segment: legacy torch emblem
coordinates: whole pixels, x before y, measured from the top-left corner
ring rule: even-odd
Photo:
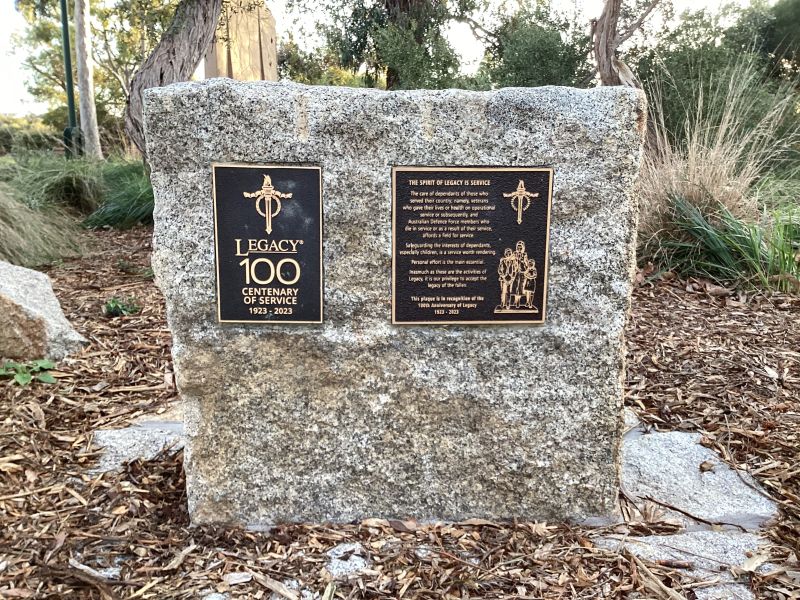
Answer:
[[[517,211],[517,223],[521,225],[523,213],[530,205],[531,199],[539,196],[539,194],[526,191],[524,181],[520,179],[516,191],[509,193],[503,193],[503,197],[510,198],[512,208]]]
[[[258,213],[265,218],[265,229],[268,234],[272,234],[272,220],[280,213],[282,206],[281,199],[292,199],[292,193],[282,193],[275,189],[269,175],[264,175],[264,181],[260,190],[253,192],[243,192],[244,198],[251,198],[255,199],[255,207]]]

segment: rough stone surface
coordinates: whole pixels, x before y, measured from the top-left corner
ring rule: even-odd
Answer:
[[[29,359],[49,358],[57,361],[71,353],[79,350],[87,341],[74,330],[65,317],[54,293],[48,276],[39,272],[0,261],[0,357],[12,359]]]
[[[255,524],[282,521],[347,521],[369,516],[456,520],[472,517],[562,518],[612,514],[615,505],[622,417],[623,329],[629,304],[634,258],[637,179],[645,114],[643,95],[630,88],[533,88],[478,92],[448,90],[399,92],[212,80],[147,90],[145,101],[146,133],[156,199],[153,268],[166,299],[178,388],[186,402],[188,499],[192,521]],[[551,221],[548,319],[544,327],[391,326],[391,165],[549,165],[556,169]],[[322,166],[324,195],[325,323],[320,326],[222,326],[216,323],[211,162],[308,163]]]
[[[691,564],[691,569],[681,569],[681,573],[693,578],[700,582],[707,582],[713,585],[695,589],[698,600],[748,600],[754,597],[746,585],[747,575],[743,576],[743,583],[738,583],[731,568],[740,569],[752,555],[757,554],[766,543],[764,539],[753,533],[729,531],[694,531],[675,535],[634,537],[622,536],[610,536],[597,541],[599,546],[620,551],[624,548],[641,558],[653,561],[675,561]],[[763,573],[775,569],[774,565],[765,564],[758,567],[758,571]]]
[[[139,459],[149,460],[153,458],[166,448],[177,450],[183,446],[183,428],[181,423],[161,422],[149,422],[145,424],[120,429],[98,430],[94,432],[94,443],[104,450],[96,466],[92,469],[91,473],[101,473],[119,469],[124,463]]]
[[[758,490],[758,485],[747,473],[737,473],[726,464],[711,450],[700,445],[700,434],[680,432],[629,435],[623,446],[622,480],[627,494],[639,498],[652,498],[660,502],[680,509],[705,521],[735,524],[754,531],[777,514],[777,506]],[[700,522],[678,512],[667,510],[670,515],[690,527],[696,527]],[[701,464],[712,469],[702,471]]]
[[[351,575],[355,575],[361,572],[369,566],[365,551],[362,545],[358,543],[344,543],[336,546],[326,553],[330,560],[325,567],[333,579],[345,579]]]

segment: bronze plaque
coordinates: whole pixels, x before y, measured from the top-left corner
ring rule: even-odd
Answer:
[[[393,167],[393,210],[392,322],[396,324],[540,324],[544,322],[546,309],[550,211],[554,170],[540,167]]]
[[[321,168],[316,166],[225,164],[212,164],[218,321],[222,323],[321,323],[323,300]]]

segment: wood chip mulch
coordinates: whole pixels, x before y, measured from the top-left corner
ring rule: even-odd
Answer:
[[[95,248],[87,257],[48,270],[69,321],[92,342],[84,352],[58,364],[55,385],[36,383],[27,388],[0,381],[0,598],[202,598],[217,592],[216,598],[462,598],[692,598],[703,583],[686,576],[685,564],[651,562],[597,547],[593,538],[608,531],[641,535],[671,532],[669,524],[649,519],[605,529],[541,523],[492,523],[481,521],[423,526],[413,522],[372,519],[348,525],[282,525],[267,533],[188,526],[181,453],[165,452],[154,460],[129,462],[120,473],[89,474],[99,452],[91,443],[94,429],[122,427],[140,415],[166,410],[176,399],[162,299],[149,274],[150,229],[142,228],[127,232],[95,232]],[[706,443],[732,464],[751,472],[781,505],[781,520],[771,528],[773,573],[744,577],[759,598],[800,599],[800,440],[800,298],[744,298],[702,282],[660,282],[652,286],[643,280],[635,295],[633,317],[629,328],[628,401],[654,429],[701,431]],[[331,547],[358,541],[369,567],[348,579],[333,580],[325,567]],[[102,305],[113,297],[132,300],[143,309],[136,315],[111,318],[102,315]]]

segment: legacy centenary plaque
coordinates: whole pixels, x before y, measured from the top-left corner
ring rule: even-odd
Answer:
[[[392,175],[393,189],[393,231],[392,322],[398,324],[539,324],[544,322],[546,306],[550,208],[552,195],[553,169],[538,167],[394,167]]]
[[[322,323],[323,290],[322,285],[322,208],[321,169],[314,166],[213,164],[213,190],[218,321],[224,323]]]

